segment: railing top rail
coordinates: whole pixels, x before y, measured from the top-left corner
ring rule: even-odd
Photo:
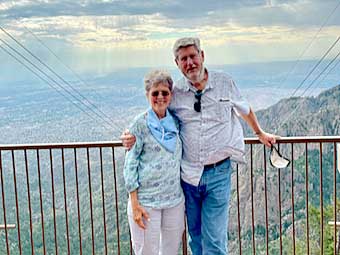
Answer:
[[[82,148],[105,147],[122,147],[122,141],[100,141],[98,142],[80,142],[58,143],[52,143],[30,144],[0,144],[0,150],[17,150],[41,149],[76,148]],[[324,142],[322,143],[331,142],[340,142],[340,136],[303,136],[299,137],[281,137],[276,141],[279,143],[315,143]],[[260,142],[257,137],[249,137],[245,139],[245,144],[259,144]]]
[[[323,142],[321,143],[336,142],[340,142],[340,136],[300,136],[295,137],[281,137],[277,139],[277,143],[316,143]],[[260,142],[258,138],[245,138],[245,143],[248,144],[259,144]]]
[[[98,142],[80,142],[58,143],[52,143],[30,144],[0,144],[0,150],[15,150],[34,149],[43,149],[74,148],[78,148],[109,147],[121,147],[123,142],[119,141],[100,141]]]

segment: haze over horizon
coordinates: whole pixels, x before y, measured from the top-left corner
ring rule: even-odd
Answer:
[[[10,38],[6,32],[12,36],[77,89],[98,108],[103,110],[107,115],[122,119],[129,107],[145,107],[146,103],[142,86],[142,78],[149,67],[168,67],[176,80],[181,75],[175,66],[171,48],[177,38],[185,36],[196,36],[200,38],[205,54],[205,65],[230,73],[255,109],[263,109],[275,103],[282,98],[294,95],[303,96],[317,95],[320,91],[339,84],[340,74],[336,68],[339,61],[335,57],[340,50],[340,43],[334,44],[340,34],[340,1],[303,0],[251,1],[246,0],[209,2],[201,1],[159,1],[87,0],[78,1],[60,0],[27,0],[15,1],[3,0],[0,4],[0,70],[0,111],[4,127],[12,127],[15,123],[31,132],[34,125],[36,133],[32,137],[39,140],[39,133],[50,131],[48,125],[55,126],[55,119],[64,129],[69,116],[74,121],[73,116],[77,116],[74,126],[94,121],[81,111],[90,111],[83,98],[76,96],[63,97],[6,53],[4,49],[15,54],[8,45],[22,54],[46,71],[44,67]],[[302,82],[312,68],[322,57],[333,43],[334,47],[306,82]],[[314,84],[313,80],[332,59],[337,60],[326,71]],[[64,65],[68,66],[85,80],[89,86],[81,86],[82,82]],[[67,85],[49,72],[62,86]],[[310,85],[314,86],[305,93],[303,92]],[[293,92],[303,83],[297,94]]]

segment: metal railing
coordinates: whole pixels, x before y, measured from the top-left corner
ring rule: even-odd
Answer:
[[[124,161],[124,149],[120,142],[96,142],[90,143],[42,144],[18,145],[0,145],[0,225],[0,254],[132,254],[126,212],[127,195],[123,185],[122,168]],[[233,173],[233,187],[229,225],[229,254],[337,254],[337,228],[327,222],[338,222],[340,209],[338,203],[340,178],[337,172],[337,145],[340,141],[340,137],[292,137],[279,139],[277,146],[282,153],[292,161],[288,168],[278,170],[268,164],[269,151],[254,138],[246,139],[248,165],[235,165]],[[182,253],[189,254],[184,235]]]

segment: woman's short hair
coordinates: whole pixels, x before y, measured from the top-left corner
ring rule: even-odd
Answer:
[[[144,80],[145,91],[149,91],[152,87],[157,86],[162,83],[163,84],[167,85],[170,91],[172,91],[173,85],[173,81],[171,77],[170,73],[164,70],[153,70],[151,71],[145,75]]]

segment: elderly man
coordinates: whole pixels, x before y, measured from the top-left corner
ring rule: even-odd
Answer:
[[[200,46],[200,40],[196,38],[180,38],[175,43],[173,49],[176,64],[185,76],[175,84],[172,101],[169,108],[178,119],[180,124],[180,136],[183,143],[183,150],[181,168],[182,187],[185,195],[185,203],[191,251],[195,255],[227,255],[227,238],[228,216],[231,185],[231,173],[230,160],[243,163],[244,151],[243,131],[239,119],[239,115],[248,123],[263,144],[270,146],[275,142],[275,136],[267,133],[262,130],[250,106],[241,96],[239,91],[231,77],[223,73],[207,70],[204,66],[204,53]],[[135,139],[127,133],[123,133],[122,138],[125,147],[131,147]]]

